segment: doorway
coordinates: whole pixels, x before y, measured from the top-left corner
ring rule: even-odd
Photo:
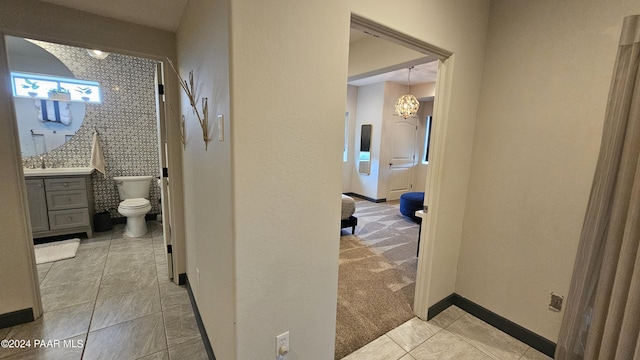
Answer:
[[[449,58],[452,54],[447,51],[433,46],[352,14],[351,21],[351,28],[373,37],[386,40],[394,44],[419,53],[418,58],[397,64],[385,64],[375,70],[374,66],[381,66],[378,62],[367,69],[363,67],[359,69],[362,73],[350,78],[356,80],[407,67],[422,62],[434,62],[437,70],[436,83],[432,85],[434,94],[422,100],[432,101],[433,111],[429,114],[421,114],[419,119],[411,119],[405,122],[394,119],[398,124],[396,129],[386,129],[402,133],[399,137],[406,140],[393,145],[399,151],[388,151],[394,153],[385,160],[396,160],[399,166],[394,169],[395,161],[388,161],[388,182],[383,192],[379,190],[372,198],[376,200],[398,199],[402,193],[411,189],[409,172],[413,172],[411,163],[426,164],[426,152],[429,152],[429,171],[424,170],[417,172],[423,176],[419,181],[424,183],[425,200],[423,204],[433,206],[436,202],[439,189],[438,179],[441,174],[442,164],[438,161],[441,157],[444,135],[447,119],[447,106],[449,95],[450,73]],[[414,315],[426,320],[428,309],[428,298],[431,281],[431,272],[427,270],[432,267],[434,255],[432,238],[433,230],[433,220],[426,212],[422,212],[421,235],[412,310]],[[426,127],[432,125],[430,131],[431,137],[428,147],[424,149],[425,154],[420,154],[414,161],[412,149],[424,144],[417,144],[415,127],[417,122],[425,128],[421,133],[426,135]],[[430,125],[425,119],[431,116],[439,120]],[[351,177],[357,176],[357,164],[351,164],[355,172],[351,172]],[[387,165],[380,160],[380,170]],[[351,159],[358,159],[358,155],[350,154]],[[384,130],[382,124],[378,128],[379,132]],[[354,120],[356,130],[360,124]],[[375,158],[376,154],[372,152],[371,156]],[[353,112],[348,108],[351,117]],[[352,59],[350,54],[350,68]],[[356,111],[355,117],[359,117]],[[367,112],[367,118],[371,118]],[[357,137],[354,142],[358,142]]]
[[[436,206],[440,187],[440,178],[442,174],[442,164],[439,160],[442,156],[446,126],[448,118],[448,105],[450,96],[451,70],[449,63],[453,53],[398,32],[355,14],[351,14],[351,28],[360,31],[367,33],[390,42],[421,53],[437,62],[437,75],[434,92],[433,111],[433,118],[438,120],[431,123],[429,147],[429,162],[430,170],[426,172],[425,189],[425,205]],[[427,319],[429,289],[432,281],[430,276],[433,263],[433,242],[434,226],[432,217],[427,213],[423,218],[421,226],[421,234],[414,302],[413,310],[415,315],[423,319]],[[398,69],[408,64],[402,64]]]
[[[97,54],[91,50],[59,44],[10,36],[5,36],[6,48],[13,88],[15,114],[20,140],[33,234],[36,242],[61,239],[52,236],[78,236],[86,244],[96,246],[114,231],[95,232],[94,213],[105,213],[117,223],[125,222],[117,210],[120,199],[113,177],[120,176],[147,175],[151,177],[148,197],[151,207],[147,219],[156,218],[155,214],[168,214],[167,201],[162,201],[165,182],[156,182],[162,175],[161,167],[166,167],[166,156],[161,145],[165,143],[164,120],[164,102],[157,90],[162,77],[160,64],[154,60],[112,53]],[[170,238],[160,221],[152,224],[147,234],[149,246],[155,236],[149,256],[155,261],[155,251],[166,253]],[[105,173],[94,171],[68,177],[64,172],[69,169],[87,171],[96,140],[101,146]],[[63,184],[71,186],[64,193],[63,204],[56,203],[56,196],[61,195],[53,187],[60,172]],[[43,265],[37,267],[44,282],[53,265]],[[165,277],[170,277],[173,263],[169,261],[159,272],[163,272]],[[70,180],[82,179],[76,184]],[[124,225],[116,224],[119,230]]]

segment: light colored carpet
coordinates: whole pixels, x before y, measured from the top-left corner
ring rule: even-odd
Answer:
[[[355,216],[359,218],[355,236],[344,229],[341,233],[338,291],[336,345],[335,358],[340,359],[370,342],[413,317],[412,311],[417,263],[416,252],[419,226],[399,213],[399,202],[377,204],[357,199]]]
[[[80,239],[76,238],[75,239],[65,240],[35,245],[35,252],[36,264],[41,264],[75,257],[75,255],[80,243]]]

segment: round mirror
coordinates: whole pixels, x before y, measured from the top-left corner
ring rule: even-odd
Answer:
[[[34,98],[13,96],[22,154],[23,158],[44,154],[55,149],[70,140],[80,127],[85,117],[86,105],[80,102],[46,99],[37,99],[33,92]],[[47,75],[52,77],[75,78],[71,70],[52,54],[36,44],[22,38],[6,36],[6,45],[10,71],[29,74]],[[40,86],[37,81],[27,80],[21,87],[33,86],[36,91]]]

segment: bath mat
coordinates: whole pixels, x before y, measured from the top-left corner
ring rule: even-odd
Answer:
[[[35,246],[35,252],[36,264],[41,264],[75,257],[75,255],[80,243],[80,239],[77,238],[73,239],[36,245]]]

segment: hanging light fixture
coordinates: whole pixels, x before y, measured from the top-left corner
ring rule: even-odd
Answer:
[[[92,57],[98,59],[102,60],[109,56],[110,53],[99,50],[93,49],[87,49],[88,54]]]
[[[395,105],[395,109],[397,114],[405,119],[415,115],[419,109],[419,103],[414,95],[410,94],[409,90],[410,84],[410,74],[413,67],[409,67],[409,71],[407,89],[407,94],[400,97],[397,101]]]

